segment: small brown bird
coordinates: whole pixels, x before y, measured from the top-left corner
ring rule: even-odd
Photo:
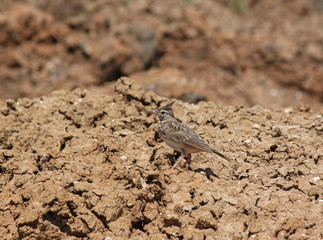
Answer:
[[[160,123],[158,127],[158,132],[161,137],[167,145],[176,150],[181,152],[181,156],[172,168],[175,168],[181,160],[186,158],[186,161],[183,167],[191,162],[191,153],[204,152],[215,153],[225,159],[230,161],[230,159],[210,146],[208,144],[203,138],[192,129],[186,125],[178,121],[175,117],[172,108],[174,101],[166,105],[155,110],[148,111],[155,114],[160,118]]]

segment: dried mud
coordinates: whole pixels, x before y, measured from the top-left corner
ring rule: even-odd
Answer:
[[[317,110],[323,108],[323,53],[322,2],[317,0],[283,1],[249,0],[229,1],[202,0],[180,1],[166,0],[162,1],[140,0],[98,0],[58,1],[35,0],[21,1],[7,0],[0,3],[0,99],[27,97],[31,98],[48,94],[57,89],[73,90],[78,87],[85,88],[112,94],[116,78],[123,76],[128,76],[140,82],[145,89],[152,89],[159,94],[195,102],[204,99],[228,105],[242,105],[251,107],[256,104],[264,106],[296,107],[301,104],[306,104]],[[236,13],[230,2],[248,3],[249,8],[247,12]]]
[[[322,195],[323,161],[322,150],[323,118],[322,113],[313,112],[307,108],[264,108],[257,105],[252,108],[223,106],[204,101],[194,105],[177,101],[174,106],[175,116],[192,127],[214,146],[234,160],[228,163],[212,154],[206,153],[194,154],[190,168],[185,170],[170,169],[178,156],[157,137],[156,130],[158,120],[153,116],[148,116],[145,110],[152,109],[167,103],[168,99],[146,91],[133,80],[124,77],[118,80],[113,96],[79,89],[72,91],[60,90],[45,96],[31,99],[25,98],[0,102],[0,215],[0,238],[7,239],[203,239],[322,239]]]

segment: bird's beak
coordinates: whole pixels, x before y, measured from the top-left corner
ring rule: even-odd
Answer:
[[[157,114],[157,111],[155,110],[148,110],[147,112],[151,114]]]

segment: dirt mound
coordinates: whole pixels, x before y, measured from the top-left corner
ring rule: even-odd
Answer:
[[[152,89],[159,94],[194,102],[204,99],[225,104],[251,106],[258,104],[269,106],[296,107],[303,103],[322,110],[323,80],[323,30],[322,26],[323,16],[319,1],[252,1],[219,1],[209,0],[179,1],[167,0],[161,1],[141,0],[95,0],[61,1],[31,0],[19,2],[7,0],[1,2],[0,12],[0,99],[27,97],[31,98],[48,94],[55,90],[61,89],[72,90],[79,87],[112,94],[116,78],[123,76],[129,76],[141,83],[145,89]],[[233,6],[228,3],[246,4]]]
[[[228,164],[216,156],[208,153],[195,154],[190,169],[181,171],[170,168],[178,156],[158,138],[156,131],[157,119],[153,116],[147,116],[145,109],[155,108],[170,101],[151,92],[146,93],[138,84],[127,78],[120,78],[115,87],[116,94],[110,96],[79,89],[72,91],[57,91],[47,96],[31,99],[8,100],[0,103],[0,162],[0,233],[2,239],[76,239],[80,238],[103,239],[145,239],[246,239],[252,237],[256,239],[318,239],[322,237],[322,167],[323,162],[322,151],[323,115],[311,112],[308,108],[268,109],[258,106],[252,108],[219,106],[205,101],[194,106],[177,100],[174,107],[175,115],[185,123],[190,125],[214,146],[236,161]]]

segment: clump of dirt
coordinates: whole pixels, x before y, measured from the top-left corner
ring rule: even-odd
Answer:
[[[117,81],[114,95],[106,95],[79,89],[72,91],[56,91],[47,96],[30,99],[24,98],[0,102],[0,210],[0,235],[6,239],[54,239],[108,238],[115,239],[139,238],[172,239],[246,239],[252,237],[256,239],[318,239],[322,237],[322,172],[323,156],[322,149],[323,115],[306,108],[268,109],[257,105],[252,108],[223,106],[208,102],[200,102],[197,106],[177,101],[174,106],[175,116],[192,127],[214,146],[235,160],[227,164],[215,155],[207,153],[194,154],[190,169],[177,170],[170,168],[178,156],[159,139],[155,131],[158,121],[154,116],[148,116],[145,110],[156,108],[170,101],[151,92],[145,92],[142,87],[132,80],[124,77]]]

